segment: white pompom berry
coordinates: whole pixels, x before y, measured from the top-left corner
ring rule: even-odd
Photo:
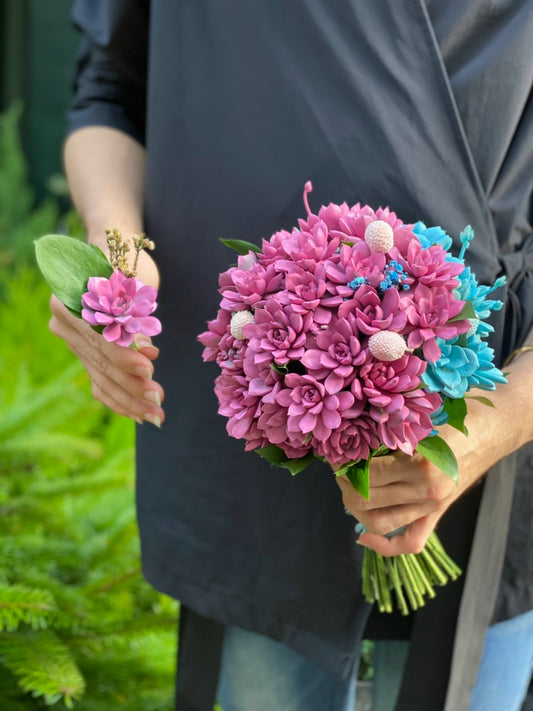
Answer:
[[[372,251],[380,253],[386,253],[394,246],[394,235],[392,227],[386,222],[382,220],[375,220],[368,225],[365,230],[365,240]]]
[[[368,343],[370,352],[375,359],[388,362],[396,360],[400,358],[405,354],[406,348],[406,342],[400,334],[390,331],[381,331],[370,336]]]
[[[251,311],[237,311],[232,314],[230,325],[230,332],[233,337],[238,340],[246,340],[243,331],[244,326],[255,322],[254,315]]]

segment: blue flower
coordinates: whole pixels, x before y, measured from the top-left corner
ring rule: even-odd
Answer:
[[[444,401],[439,408],[435,412],[431,414],[431,419],[433,426],[438,427],[444,425],[448,422],[449,418],[448,413],[444,409]],[[438,430],[432,430],[431,434],[438,434]]]
[[[479,367],[478,359],[474,350],[460,346],[453,342],[447,342],[437,339],[442,352],[441,356],[436,363],[428,363],[426,372],[422,376],[422,380],[429,391],[441,393],[451,398],[461,398],[471,386],[471,378]]]
[[[423,248],[427,248],[436,244],[441,245],[445,251],[448,251],[452,245],[452,238],[439,226],[427,227],[423,222],[419,221],[413,226],[413,232],[421,244]]]
[[[441,358],[435,363],[428,363],[426,372],[421,376],[425,386],[430,392],[437,392],[451,398],[460,398],[472,388],[476,387],[486,390],[494,390],[497,383],[503,383],[507,382],[500,370],[493,363],[494,351],[482,339],[478,332],[467,337],[465,346],[457,344],[457,339],[452,342],[447,342],[437,339],[442,352]]]
[[[500,370],[494,366],[494,351],[480,337],[477,333],[467,337],[467,348],[475,353],[479,366],[469,379],[470,387],[477,387],[486,390],[494,390],[497,383],[506,383],[507,381]]]

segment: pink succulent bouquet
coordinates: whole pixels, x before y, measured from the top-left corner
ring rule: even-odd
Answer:
[[[38,265],[53,292],[69,309],[72,313],[86,321],[108,341],[124,347],[134,346],[135,334],[154,336],[161,332],[161,323],[153,314],[157,306],[157,289],[146,285],[135,276],[140,252],[144,249],[154,249],[154,244],[143,235],[133,237],[134,264],[130,269],[126,255],[132,249],[117,230],[108,230],[107,241],[110,256],[109,260],[98,247],[80,242],[64,235],[47,235],[36,240],[35,246]]]
[[[220,414],[226,417],[228,435],[245,441],[245,448],[297,474],[316,458],[330,465],[336,476],[345,475],[364,498],[369,498],[369,464],[372,457],[399,450],[411,456],[417,450],[457,481],[457,462],[447,443],[438,436],[438,426],[447,422],[465,433],[466,395],[473,386],[490,390],[505,379],[493,363],[493,353],[484,340],[492,328],[484,319],[502,304],[486,297],[504,281],[499,279],[493,287],[481,286],[464,262],[464,254],[474,234],[469,227],[461,233],[462,251],[456,258],[449,251],[453,240],[439,227],[405,224],[389,209],[330,204],[312,214],[306,197],[313,187],[307,182],[303,198],[308,215],[291,231],[281,230],[262,242],[262,247],[236,240],[221,240],[240,253],[237,263],[219,276],[221,299],[218,315],[198,338],[204,347],[204,361],[216,361],[221,370],[215,382]],[[368,601],[377,602],[381,611],[392,612],[394,590],[397,608],[404,614],[423,605],[426,597],[435,597],[433,586],[456,578],[461,572],[445,552],[434,533],[421,554],[385,558],[366,548],[363,566],[363,590]]]

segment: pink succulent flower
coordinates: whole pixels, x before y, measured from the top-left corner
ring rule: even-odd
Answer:
[[[359,372],[359,379],[362,383],[362,389],[371,407],[383,409],[389,412],[396,412],[404,406],[404,394],[414,390],[419,387],[421,381],[420,376],[426,371],[427,363],[414,355],[405,355],[394,361],[371,360],[363,365]]]
[[[407,296],[400,297],[402,307],[406,315],[408,324],[405,330],[408,332],[407,343],[408,347],[414,349],[422,347],[425,358],[430,362],[436,362],[441,354],[441,350],[435,338],[451,340],[468,331],[471,325],[467,319],[451,322],[449,321],[457,316],[464,306],[464,301],[458,300],[450,290],[443,286],[432,288],[420,282],[414,290],[410,290]]]
[[[220,351],[220,342],[222,337],[230,333],[231,313],[220,309],[217,314],[217,318],[208,322],[208,330],[200,334],[197,338],[205,347],[202,355],[204,362],[215,361]]]
[[[102,277],[90,277],[88,281],[88,291],[82,295],[82,318],[93,326],[104,326],[102,334],[108,342],[114,342],[121,346],[127,347],[132,344],[135,334],[139,333],[149,336],[155,336],[161,332],[161,324],[159,320],[151,315],[157,307],[157,290],[153,287],[145,285],[141,280],[133,277],[126,277],[122,272],[115,270],[109,279]]]
[[[277,273],[273,265],[266,267],[255,261],[251,263],[239,262],[248,268],[233,267],[220,275],[219,279],[220,291],[223,297],[220,305],[223,310],[234,311],[256,306],[263,301],[266,296],[279,290],[282,285],[283,276]]]
[[[301,315],[295,312],[288,306],[283,306],[273,299],[270,299],[263,308],[256,309],[255,316],[255,323],[244,327],[244,334],[249,340],[249,347],[254,353],[254,359],[256,363],[275,361],[279,365],[284,365],[290,360],[299,360],[303,355],[308,331],[313,320],[312,314]]]
[[[354,375],[356,367],[364,363],[367,358],[367,353],[361,346],[357,322],[352,315],[345,319],[335,319],[328,329],[320,331],[316,337],[316,348],[308,348],[302,358],[302,363],[316,379],[323,380],[326,390],[330,394],[335,394],[349,385]]]
[[[426,284],[432,288],[442,286],[452,291],[459,283],[455,277],[463,271],[465,265],[459,262],[446,259],[447,254],[440,244],[424,248],[417,239],[411,239],[403,255],[395,246],[391,251],[392,258],[397,260],[414,280],[419,283]]]
[[[215,382],[215,392],[219,401],[218,413],[229,418],[226,427],[229,435],[238,439],[248,437],[254,423],[260,415],[260,403],[262,395],[271,390],[260,381],[249,382],[242,372],[229,375],[224,373],[218,376]]]
[[[344,419],[338,428],[333,431],[328,439],[323,441],[312,440],[318,454],[326,459],[331,466],[336,469],[345,464],[368,459],[372,450],[377,449],[380,443],[378,436],[378,424],[367,414],[363,414],[356,418]]]
[[[371,335],[383,330],[388,330],[399,332],[403,330],[407,322],[407,318],[401,307],[400,296],[398,290],[393,288],[387,290],[382,298],[372,286],[362,285],[355,293],[352,299],[343,302],[337,310],[340,318],[352,314],[356,317],[359,330],[366,335]]]
[[[352,416],[351,408],[354,403],[354,397],[351,392],[345,391],[332,395],[328,394],[324,385],[309,375],[300,375],[293,373],[285,377],[286,388],[280,390],[275,399],[277,403],[288,410],[287,429],[289,433],[302,433],[306,435],[311,433],[319,440],[325,440],[330,436],[332,431],[340,425],[343,416],[348,417]]]
[[[399,449],[412,457],[418,443],[432,432],[433,426],[430,415],[439,408],[442,403],[442,399],[438,393],[428,393],[421,389],[418,389],[404,394],[403,406],[397,411],[390,411],[384,408],[371,408],[370,414],[378,424],[378,433],[380,441],[391,450]]]

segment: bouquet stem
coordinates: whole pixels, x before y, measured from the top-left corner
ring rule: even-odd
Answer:
[[[426,599],[435,597],[434,585],[446,585],[450,580],[455,581],[462,571],[446,553],[436,534],[432,532],[422,552],[418,554],[406,554],[385,558],[371,549],[365,548],[363,564],[363,593],[367,602],[376,603],[380,612],[392,612],[395,608],[403,615],[409,614],[410,610],[416,610],[425,605]],[[393,600],[392,591],[396,600]]]

